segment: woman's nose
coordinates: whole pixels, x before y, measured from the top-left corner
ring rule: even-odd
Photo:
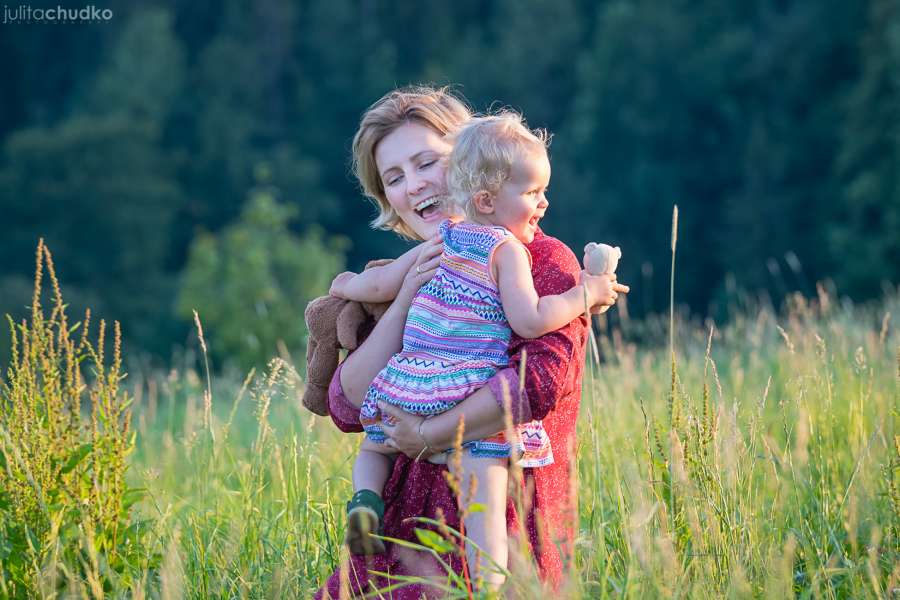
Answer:
[[[415,195],[422,191],[425,186],[427,182],[422,178],[413,174],[407,175],[407,191],[408,195]]]

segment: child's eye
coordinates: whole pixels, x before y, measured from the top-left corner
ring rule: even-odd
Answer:
[[[437,162],[437,161],[432,159],[425,162],[421,164],[419,168],[424,170],[425,169],[431,166]]]
[[[398,176],[388,179],[387,184],[388,186],[392,186],[399,182],[402,178],[402,176]]]

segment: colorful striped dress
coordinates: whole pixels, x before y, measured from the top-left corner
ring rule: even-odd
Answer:
[[[461,222],[444,221],[439,228],[444,241],[441,263],[431,281],[422,287],[412,301],[405,326],[402,351],[394,356],[372,382],[360,411],[360,421],[369,439],[382,444],[385,438],[377,402],[382,401],[400,408],[406,412],[427,417],[447,411],[485,384],[496,372],[508,365],[508,346],[512,332],[503,309],[498,288],[490,269],[491,256],[499,245],[512,238],[512,234],[504,228]],[[511,445],[502,433],[486,439],[465,443],[464,447],[475,456],[508,457],[512,447],[521,455],[520,465],[527,467],[543,466],[553,462],[549,440],[539,421],[517,426],[517,438]]]

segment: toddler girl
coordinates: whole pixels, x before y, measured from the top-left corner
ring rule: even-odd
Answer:
[[[524,244],[530,243],[549,204],[545,195],[550,177],[546,134],[529,130],[517,113],[507,113],[470,120],[454,137],[448,168],[449,202],[465,217],[444,221],[439,228],[444,243],[441,263],[431,281],[419,289],[410,307],[403,335],[403,348],[374,379],[361,407],[360,418],[367,435],[354,465],[354,497],[348,504],[348,545],[355,554],[381,553],[383,545],[369,534],[377,531],[384,510],[380,495],[396,451],[386,446],[378,402],[385,402],[426,418],[450,409],[487,382],[508,361],[507,348],[512,331],[524,338],[535,338],[562,327],[596,304],[611,304],[614,298],[609,275],[592,276],[582,272],[582,282],[561,295],[538,297],[531,275],[530,255]],[[538,421],[519,427],[518,440],[506,440],[503,434],[464,444],[459,476],[465,487],[471,474],[478,482],[473,502],[483,504],[484,510],[471,513],[466,522],[467,536],[501,567],[506,567],[508,550],[505,518],[508,458],[514,449],[524,451],[521,466],[541,466],[553,462],[549,442]],[[394,297],[413,259],[408,253],[393,263],[367,271],[344,281],[337,295],[362,302]],[[498,572],[485,570],[480,573],[489,585],[499,585],[503,579]],[[474,574],[479,572],[474,549],[467,545],[467,557]]]

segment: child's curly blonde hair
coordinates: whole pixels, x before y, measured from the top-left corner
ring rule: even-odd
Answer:
[[[513,163],[536,152],[546,153],[551,137],[544,129],[530,130],[521,114],[511,111],[504,111],[494,115],[473,118],[448,139],[453,145],[447,171],[447,182],[451,205],[471,219],[476,216],[472,198],[478,192],[484,190],[495,195],[509,178]]]

